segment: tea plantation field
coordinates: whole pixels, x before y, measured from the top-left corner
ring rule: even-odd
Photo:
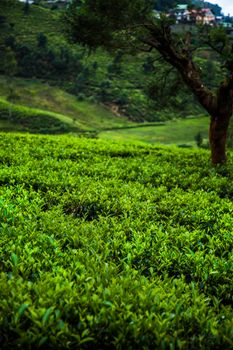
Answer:
[[[38,136],[1,133],[0,138],[0,305],[0,349],[222,349],[233,349],[233,312],[232,307],[233,281],[233,163],[230,155],[228,168],[211,168],[209,161],[209,152],[135,144],[127,144],[65,136]]]
[[[204,139],[207,140],[208,136],[209,118],[205,116],[206,117],[194,117],[185,119],[181,119],[170,121],[156,125],[150,124],[145,125],[141,124],[130,128],[130,127],[108,130],[101,130],[98,136],[103,139],[109,139],[111,140],[128,142],[137,141],[151,143],[155,143],[170,144],[196,146],[195,138],[197,134],[201,134]],[[228,136],[232,139],[231,135]]]

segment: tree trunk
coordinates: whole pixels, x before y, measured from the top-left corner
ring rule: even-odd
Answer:
[[[230,119],[230,115],[221,115],[217,117],[212,115],[211,119],[209,131],[209,138],[211,150],[211,155],[212,163],[213,165],[222,164],[226,163],[227,158],[226,155],[226,149],[227,133]]]

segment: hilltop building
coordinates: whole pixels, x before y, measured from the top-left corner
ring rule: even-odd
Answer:
[[[29,4],[33,4],[34,2],[34,0],[19,0],[20,2],[24,2],[24,3],[28,2]]]
[[[177,24],[178,23],[201,24],[212,25],[214,25],[216,21],[216,18],[212,12],[209,8],[199,8],[190,7],[186,4],[180,4],[176,6],[176,8],[169,11],[169,15],[175,19]]]
[[[196,19],[199,20],[204,24],[212,24],[216,21],[216,17],[215,16],[209,8],[203,8],[200,15],[201,15],[200,19]]]
[[[186,4],[178,4],[175,9],[171,10],[170,11],[170,15],[173,17],[175,17],[177,23],[181,23],[184,22],[189,21],[189,14],[188,5]]]
[[[24,3],[28,2],[30,4],[35,4],[39,3],[43,5],[43,4],[48,5],[63,5],[61,4],[65,5],[69,3],[71,1],[69,0],[19,0],[20,2],[24,2]]]

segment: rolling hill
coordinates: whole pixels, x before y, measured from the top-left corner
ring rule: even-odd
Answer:
[[[8,118],[9,113],[3,113],[3,101],[5,101],[5,106],[8,110],[10,107],[13,111],[16,107],[19,111],[21,107],[28,110],[28,114],[32,116],[40,111],[40,116],[39,118],[42,127],[49,128],[42,116],[50,115],[50,117],[63,123],[66,130],[62,130],[67,132],[71,131],[75,132],[96,131],[100,129],[108,128],[121,127],[133,124],[131,123],[125,118],[117,116],[104,106],[103,106],[85,101],[78,101],[77,97],[67,93],[56,87],[51,86],[47,83],[34,80],[15,78],[11,78],[11,89],[13,93],[9,102],[9,85],[8,81],[4,76],[0,77],[0,97],[2,101],[0,105],[0,122],[7,122],[7,127],[9,130],[9,123],[13,122],[11,126],[11,130],[20,130],[22,120],[12,120],[12,116]],[[36,131],[36,126],[31,125],[31,128],[29,127],[28,131]]]

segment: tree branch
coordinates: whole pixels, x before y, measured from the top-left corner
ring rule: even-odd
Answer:
[[[169,27],[163,26],[162,30],[158,27],[152,24],[148,25],[145,25],[150,34],[149,38],[144,39],[144,43],[155,48],[162,55],[165,60],[177,69],[180,73],[184,80],[197,97],[201,105],[211,114],[216,110],[217,101],[217,97],[206,87],[204,85],[201,78],[200,73],[193,60],[191,54],[190,56],[190,51],[184,50],[180,52],[177,51],[172,43],[171,32]],[[233,79],[232,82],[233,85]]]

